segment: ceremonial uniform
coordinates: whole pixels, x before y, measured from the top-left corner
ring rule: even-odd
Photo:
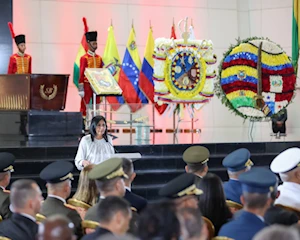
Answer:
[[[103,66],[102,58],[94,52],[93,53],[90,49],[85,55],[81,57],[80,62],[80,67],[79,86],[79,90],[80,92],[84,91],[84,95],[82,98],[81,103],[81,107],[80,111],[81,111],[84,118],[86,115],[86,104],[90,104],[89,103],[93,95],[93,91],[91,87],[89,82],[84,73],[86,68],[102,68]],[[85,34],[87,42],[96,41],[97,41],[97,32],[87,32]],[[100,98],[101,97],[97,96],[96,103],[99,104],[100,102]]]
[[[241,172],[239,171],[246,170],[250,170],[251,166],[253,166],[253,162],[250,159],[251,156],[249,150],[244,148],[242,148],[234,151],[226,156],[223,160],[222,164],[229,172],[234,173]],[[230,178],[229,181],[224,183],[224,192],[227,200],[230,200],[237,203],[241,204],[240,197],[242,194],[242,188],[241,184],[238,179],[234,179]]]
[[[220,230],[218,235],[231,238],[237,240],[252,240],[255,234],[268,225],[264,221],[263,216],[256,215],[244,209],[236,218],[230,222],[222,226]],[[267,194],[274,190],[274,186],[276,182],[276,175],[270,171],[266,169],[262,168],[257,168],[250,171],[243,173],[239,176],[239,181],[241,182],[242,186],[243,193]]]
[[[124,197],[130,204],[133,207],[139,212],[144,209],[147,205],[147,200],[144,198],[132,192],[131,191],[130,189],[126,188],[126,192]]]
[[[289,172],[294,170],[299,167],[300,162],[299,158],[300,154],[300,149],[295,147],[286,150],[278,155],[272,162],[270,166],[271,170],[275,173],[284,174],[289,174]],[[284,181],[284,183],[278,187],[278,191],[280,191],[280,195],[275,201],[275,205],[278,204],[297,209],[300,212],[300,197],[299,199],[300,191],[300,184],[293,182]]]
[[[0,223],[0,236],[3,236],[8,238],[12,240],[34,240],[36,239],[36,235],[38,232],[38,224],[36,223],[34,218],[28,215],[24,214],[13,213],[11,217],[10,218],[5,220]]]
[[[111,232],[108,230],[104,228],[98,228],[95,230],[96,231],[83,237],[82,240],[94,240],[100,238],[98,237],[110,236],[108,235],[113,235],[112,232]]]
[[[61,197],[54,195],[48,194],[47,198],[43,203],[41,207],[41,211],[40,213],[46,217],[48,217],[52,215],[59,214],[63,215],[69,218],[73,223],[75,227],[75,234],[80,238],[83,234],[81,223],[81,217],[73,206],[66,204],[66,200]],[[63,161],[59,161],[50,164],[43,169],[40,174],[40,178],[44,180],[48,183],[53,184],[60,183],[60,182],[73,180],[73,176],[72,173],[73,169],[73,165],[69,162]]]
[[[197,169],[201,169],[209,160],[210,153],[208,149],[202,146],[191,146],[184,151],[183,155],[183,159],[189,168]],[[194,174],[197,176],[196,181],[196,185],[198,185],[197,183],[199,182],[204,175],[200,175],[197,171],[193,171],[193,175]]]
[[[11,216],[11,212],[9,208],[10,204],[9,194],[10,192],[4,188],[7,186],[0,186],[0,215],[2,219],[6,219],[10,217]],[[0,172],[4,173],[5,172],[12,172],[14,171],[13,166],[15,159],[14,155],[13,155],[9,153],[3,152],[4,153],[0,153]]]

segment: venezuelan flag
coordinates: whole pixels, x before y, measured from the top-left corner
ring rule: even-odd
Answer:
[[[83,34],[83,35],[76,58],[75,63],[74,61],[73,76],[73,82],[76,86],[78,88],[79,81],[80,67],[80,58],[84,55],[85,55],[88,50],[88,45],[86,41],[85,34]],[[83,18],[84,27],[84,31],[85,33],[88,32],[88,26],[87,28],[86,18]]]
[[[153,75],[153,71],[154,61],[152,55],[153,57],[154,47],[154,41],[152,28],[150,28],[148,35],[144,57],[144,58],[139,78],[139,87],[141,90],[147,97],[149,101],[154,102],[154,84],[152,79]]]
[[[292,31],[292,62],[296,72],[297,72],[298,61],[299,55],[299,45],[300,47],[299,41],[300,37],[299,35],[300,33],[298,27],[299,27],[300,15],[300,9],[299,0],[294,0],[293,3],[293,12]]]
[[[138,110],[142,107],[142,103],[147,103],[147,99],[143,93],[139,88],[139,76],[141,67],[141,63],[135,39],[135,35],[134,28],[132,28],[127,42],[125,54],[123,59],[122,68],[120,72],[119,85],[123,91],[123,96],[126,102],[129,106],[132,112],[136,112]],[[118,101],[119,99],[122,97],[118,97]]]
[[[114,31],[113,26],[110,26],[108,30],[108,35],[104,52],[102,60],[106,68],[108,65],[113,64],[117,65],[121,63],[117,46],[114,34]],[[124,102],[125,104],[125,102],[123,98],[124,97],[110,96],[106,98],[109,103],[110,103],[113,110],[117,111]],[[116,66],[117,71],[114,77],[117,82],[119,81],[120,67]]]

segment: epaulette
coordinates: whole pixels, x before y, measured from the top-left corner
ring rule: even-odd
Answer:
[[[8,193],[10,193],[10,190],[8,190],[4,189],[3,192]]]
[[[69,204],[65,203],[64,206],[73,210],[75,210],[77,209],[73,206]]]

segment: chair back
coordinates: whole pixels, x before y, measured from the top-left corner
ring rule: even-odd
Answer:
[[[234,240],[234,239],[222,236],[218,236],[216,237],[215,237],[211,240]]]
[[[98,227],[99,227],[99,223],[95,221],[87,220],[83,220],[81,224],[83,229],[83,232],[87,234],[87,233],[91,233],[92,232]]]
[[[70,198],[72,199],[68,199],[67,203],[75,207],[85,208],[83,209],[87,210],[92,207],[92,206],[82,201],[78,200],[74,198]]]
[[[12,240],[9,238],[0,236],[0,240]]]
[[[238,211],[242,209],[243,207],[243,205],[236,202],[230,200],[226,200],[226,204],[229,208],[232,214],[233,214]]]
[[[46,216],[43,215],[39,213],[37,213],[35,219],[36,217],[36,222],[39,223],[44,222],[42,221],[46,220]]]
[[[213,238],[215,235],[215,228],[212,222],[207,218],[203,216],[202,218],[204,221],[207,227],[209,234],[208,240],[214,239]]]
[[[275,206],[286,210],[289,211],[293,212],[297,214],[299,221],[300,219],[300,210],[292,207],[279,204],[275,204]]]

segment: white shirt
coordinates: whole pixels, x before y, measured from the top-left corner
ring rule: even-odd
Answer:
[[[91,162],[93,164],[98,164],[108,159],[115,153],[114,149],[112,145],[112,139],[109,135],[108,138],[108,142],[105,141],[105,139],[98,140],[94,138],[94,142],[93,140],[92,142],[91,135],[87,135],[82,138],[79,145],[77,153],[75,159],[75,164],[78,170],[82,170],[83,169],[82,162],[83,160],[87,160]]]
[[[66,200],[63,198],[55,195],[49,194],[48,193],[48,197],[56,198],[57,199],[61,201],[65,204],[66,204]]]
[[[279,204],[290,207],[300,210],[300,184],[299,184],[292,182],[284,182],[283,184],[278,187],[278,191],[280,191],[280,195],[279,195],[278,199],[275,200],[275,204]]]

